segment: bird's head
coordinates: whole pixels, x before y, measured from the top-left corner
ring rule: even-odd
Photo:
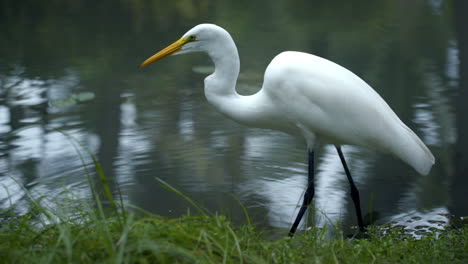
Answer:
[[[178,40],[173,43],[155,54],[143,62],[139,67],[144,67],[168,56],[181,54],[193,52],[205,52],[209,53],[213,48],[218,46],[222,46],[222,43],[218,43],[225,38],[226,34],[230,40],[231,38],[229,33],[222,28],[213,24],[200,24],[191,29],[186,33]]]

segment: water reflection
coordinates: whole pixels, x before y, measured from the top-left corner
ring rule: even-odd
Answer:
[[[335,149],[333,146],[325,146],[324,153],[319,166],[317,198],[315,204],[317,213],[316,217],[318,226],[333,226],[339,224],[344,216],[348,215],[352,226],[356,226],[354,206],[349,193],[349,184],[344,173],[343,167]],[[363,208],[367,208],[368,201],[365,197],[369,197],[369,195],[364,193],[369,191],[366,187],[366,177],[369,176],[368,169],[372,167],[373,159],[370,151],[367,151],[354,147],[349,146],[342,149],[355,182],[361,193],[361,201]],[[368,154],[366,159],[365,154]]]
[[[450,214],[448,209],[444,207],[440,207],[424,211],[419,210],[409,211],[404,211],[401,213],[393,215],[389,220],[393,227],[402,227],[408,234],[412,234],[414,237],[419,238],[424,235],[432,231],[439,231],[444,229],[449,223],[449,218]]]
[[[265,220],[272,226],[278,228],[288,228],[297,213],[296,206],[301,203],[302,194],[307,183],[307,164],[298,160],[306,159],[306,151],[304,147],[301,148],[291,149],[291,144],[293,140],[287,135],[275,132],[252,129],[253,133],[245,136],[244,150],[242,154],[243,158],[243,167],[248,178],[240,186],[243,199],[248,201],[249,197],[256,197],[260,198],[256,203],[250,204],[250,207],[265,207],[266,213]]]
[[[380,223],[396,222],[411,227],[405,215],[411,218],[415,211],[421,214],[421,221],[442,221],[440,214],[468,214],[468,209],[461,186],[465,186],[463,163],[456,160],[467,155],[465,138],[459,137],[465,129],[463,92],[466,87],[464,30],[453,33],[452,16],[456,16],[458,26],[464,29],[463,16],[448,11],[453,7],[450,1],[422,1],[409,3],[398,1],[361,1],[359,10],[350,4],[302,1],[291,5],[288,1],[260,2],[272,10],[245,11],[245,4],[237,1],[207,2],[206,6],[179,9],[178,5],[168,4],[164,7],[172,16],[164,15],[148,1],[139,4],[148,6],[142,9],[129,2],[115,3],[111,1],[102,4],[106,11],[77,4],[65,8],[74,11],[65,17],[62,5],[52,3],[46,7],[31,7],[26,3],[15,3],[13,9],[0,7],[0,23],[10,30],[0,32],[0,38],[10,41],[0,42],[0,207],[14,207],[23,212],[27,211],[26,189],[35,197],[45,196],[48,206],[53,206],[54,199],[76,192],[76,198],[91,198],[84,168],[92,163],[88,155],[80,159],[72,141],[53,128],[58,128],[69,134],[98,157],[115,193],[120,189],[125,201],[158,214],[176,216],[186,213],[188,205],[181,197],[162,188],[155,178],[161,178],[210,210],[226,213],[237,223],[245,222],[241,208],[231,195],[239,197],[258,226],[288,229],[300,205],[306,182],[306,152],[304,142],[278,132],[245,128],[216,113],[203,96],[203,79],[211,65],[205,56],[198,55],[172,58],[144,72],[134,69],[141,60],[197,23],[209,21],[220,24],[231,31],[239,47],[242,69],[238,84],[240,94],[250,94],[261,86],[263,72],[270,59],[282,50],[302,50],[332,59],[362,76],[385,98],[395,111],[430,147],[438,160],[430,175],[423,177],[395,158],[371,150],[347,146],[343,149],[360,192],[364,216],[371,211]],[[315,211],[309,224],[353,226],[356,222],[348,184],[335,149],[331,146],[323,146],[317,150]],[[66,105],[51,104],[81,93],[91,93],[95,99]],[[212,9],[225,15],[209,14]],[[207,20],[201,22],[194,13]]]
[[[53,129],[54,126],[58,128],[65,124],[70,128],[67,132],[81,142],[85,143],[91,151],[95,151],[92,135],[84,133],[80,127],[83,123],[72,113],[65,117],[55,117],[47,113],[58,112],[55,108],[48,107],[47,103],[53,100],[67,95],[73,87],[77,85],[79,79],[75,73],[71,72],[59,79],[49,79],[45,80],[38,78],[31,79],[24,77],[24,69],[18,69],[2,77],[3,91],[8,93],[2,101],[6,104],[2,107],[1,122],[4,129],[2,139],[1,173],[0,182],[3,188],[0,199],[2,208],[14,207],[21,212],[26,212],[28,208],[26,198],[30,195],[36,198],[47,197],[41,201],[46,207],[56,199],[56,194],[71,190],[78,194],[86,187],[83,172],[83,166],[90,164],[89,157],[85,157],[84,162],[77,158],[77,154],[73,145],[65,135]],[[80,198],[90,197],[88,193]],[[55,125],[47,126],[49,122]],[[7,132],[14,131],[14,135]]]

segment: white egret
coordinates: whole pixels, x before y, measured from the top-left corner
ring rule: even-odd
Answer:
[[[296,136],[301,136],[306,140],[308,151],[308,186],[304,196],[303,203],[289,234],[293,235],[299,224],[314,195],[314,147],[317,140],[335,145],[351,187],[351,196],[355,206],[359,230],[364,232],[364,225],[362,220],[358,190],[353,181],[340,146],[346,144],[368,147],[394,155],[411,166],[419,173],[424,175],[428,174],[435,160],[431,152],[412,130],[405,125],[388,105],[367,83],[347,69],[323,58],[306,53],[289,51],[282,52],[273,59],[265,71],[263,87],[257,93],[247,96],[239,95],[235,88],[239,72],[240,63],[236,45],[228,32],[221,27],[211,24],[200,24],[191,29],[175,42],[146,60],[139,67],[144,67],[167,56],[192,52],[204,52],[208,54],[215,65],[215,71],[205,79],[205,97],[218,111],[237,122],[248,126],[278,130]]]

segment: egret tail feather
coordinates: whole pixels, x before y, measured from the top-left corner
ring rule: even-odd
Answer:
[[[394,146],[394,154],[399,157],[408,164],[413,167],[416,171],[422,175],[427,175],[430,171],[432,167],[435,163],[435,159],[432,153],[417,135],[410,129],[402,123],[402,127],[403,129],[402,134],[405,135],[401,138],[405,139],[399,142],[398,146]]]

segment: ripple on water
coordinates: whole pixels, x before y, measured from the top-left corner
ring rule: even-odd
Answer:
[[[413,236],[416,238],[420,238],[424,235],[430,233],[428,232],[440,231],[444,230],[448,225],[450,221],[449,216],[449,210],[445,207],[439,207],[428,210],[415,212],[405,212],[395,215],[391,217],[390,228],[401,228],[405,233]]]

